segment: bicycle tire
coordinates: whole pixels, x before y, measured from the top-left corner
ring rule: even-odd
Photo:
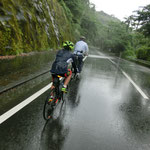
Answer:
[[[61,92],[61,99],[63,103],[64,101],[64,92]]]
[[[53,90],[55,89],[51,90],[49,97],[48,95],[47,97],[44,104],[43,113],[43,117],[45,120],[49,120],[52,116],[53,110],[54,112],[55,103],[56,99],[55,90]],[[49,103],[49,99],[51,96],[52,93],[54,96],[54,97],[53,101],[50,101]]]
[[[63,100],[63,91],[62,93],[61,88],[62,86],[60,84],[58,91],[59,89],[58,93],[59,91],[58,96],[59,101]]]
[[[60,82],[59,80],[55,80],[54,86],[56,87],[53,89],[52,88],[48,97],[47,97],[44,104],[43,113],[43,118],[46,120],[50,120],[48,119],[52,118],[53,112],[58,103],[62,100],[64,103],[64,92],[61,91],[63,83],[64,83],[64,79]],[[51,96],[53,96],[53,100],[51,101],[49,101],[49,100]]]

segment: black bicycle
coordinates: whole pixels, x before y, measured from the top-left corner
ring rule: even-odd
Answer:
[[[53,113],[54,110],[57,105],[60,101],[64,102],[64,92],[61,91],[62,87],[64,83],[65,77],[63,77],[59,75],[55,75],[53,80],[53,84],[52,84],[54,88],[50,89],[50,93],[46,99],[44,104],[43,115],[43,116],[45,120],[49,120],[52,117]],[[53,97],[53,99],[50,98]]]

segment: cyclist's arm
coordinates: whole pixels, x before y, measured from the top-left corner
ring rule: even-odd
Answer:
[[[73,59],[71,58],[69,58],[66,62],[69,64],[73,62]]]
[[[85,51],[84,55],[87,56],[88,56],[89,49],[87,43],[85,46]]]

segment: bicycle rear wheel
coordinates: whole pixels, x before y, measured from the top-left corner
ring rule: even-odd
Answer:
[[[53,111],[55,107],[56,97],[56,93],[54,88],[53,90],[51,90],[50,94],[46,99],[44,105],[43,112],[43,116],[45,120],[48,120],[52,117]],[[54,99],[53,97],[53,100],[49,101],[49,100],[52,95],[53,95]]]

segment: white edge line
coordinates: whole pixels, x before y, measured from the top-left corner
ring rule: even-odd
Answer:
[[[96,58],[105,59],[109,59],[113,57],[105,56],[94,55],[90,55],[87,57]]]
[[[143,98],[148,99],[149,99],[146,95],[136,84],[122,69],[121,70],[124,75],[132,84],[143,97]],[[110,61],[114,64],[116,65],[116,63],[110,59],[108,60]]]
[[[30,103],[46,91],[51,87],[52,83],[49,84],[37,92],[33,94],[33,95],[29,97],[25,100],[14,107],[0,116],[0,125],[2,123],[12,116],[20,110]],[[83,60],[84,62],[87,57],[86,55]]]
[[[116,65],[116,63],[109,58],[108,59],[109,61]]]
[[[143,98],[148,99],[149,99],[146,95],[134,82],[123,70],[122,72],[133,85],[143,97]]]
[[[33,95],[29,97],[25,100],[14,107],[0,116],[0,125],[2,123],[12,116],[24,107],[30,103],[46,91],[51,87],[52,83],[49,84],[37,92],[33,94]]]

